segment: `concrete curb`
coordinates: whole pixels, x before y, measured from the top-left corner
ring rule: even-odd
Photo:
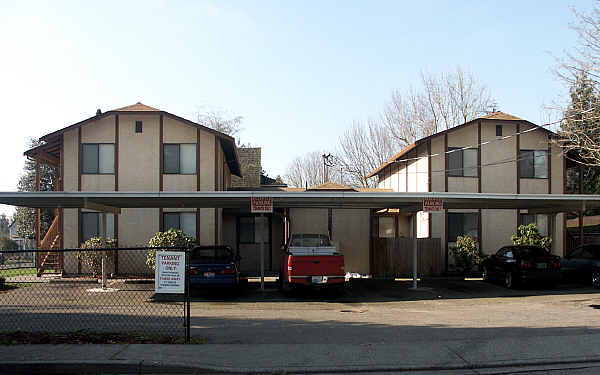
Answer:
[[[579,359],[556,361],[536,360],[512,362],[471,364],[440,366],[377,366],[367,367],[359,366],[337,367],[317,367],[261,368],[236,368],[219,366],[186,364],[172,364],[166,365],[162,362],[157,362],[122,360],[86,361],[0,361],[0,373],[23,374],[35,373],[54,374],[66,374],[95,373],[102,371],[135,373],[140,374],[179,374],[183,372],[204,373],[249,374],[281,373],[286,374],[344,373],[400,372],[469,370],[480,369],[551,366],[600,363],[600,357],[594,358],[583,357]]]

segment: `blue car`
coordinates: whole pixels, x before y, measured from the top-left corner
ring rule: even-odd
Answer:
[[[236,288],[240,286],[240,279],[239,266],[240,256],[227,246],[198,246],[192,249],[190,256],[190,288],[219,287],[227,287]]]

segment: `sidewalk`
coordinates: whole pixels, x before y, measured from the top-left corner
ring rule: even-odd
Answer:
[[[305,344],[219,345],[215,344],[199,345],[26,345],[0,347],[0,373],[28,372],[63,373],[89,371],[116,371],[142,373],[222,372],[229,373],[308,373],[396,371],[436,371],[458,369],[479,369],[515,366],[531,366],[579,363],[600,363],[600,334],[585,334],[569,335],[566,331],[564,335],[556,336],[444,341],[394,344]]]

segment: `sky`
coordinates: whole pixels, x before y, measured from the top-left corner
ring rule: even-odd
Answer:
[[[311,150],[334,150],[338,137],[355,121],[378,115],[394,90],[404,91],[417,86],[421,72],[437,74],[463,67],[485,84],[502,111],[542,124],[544,108],[565,98],[566,89],[553,73],[558,59],[575,46],[578,36],[570,27],[576,22],[571,8],[587,13],[595,5],[593,0],[497,1],[284,1],[32,1],[0,0],[0,111],[2,115],[0,145],[1,165],[0,191],[15,191],[24,162],[29,137],[39,137],[94,115],[98,107],[104,111],[140,102],[194,120],[197,110],[209,108],[244,117],[243,130],[238,136],[242,143],[262,147],[263,167],[270,176],[284,175],[286,166],[293,158]],[[0,205],[0,213],[12,214],[12,207]]]

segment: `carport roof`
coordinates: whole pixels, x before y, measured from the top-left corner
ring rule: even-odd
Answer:
[[[113,192],[0,192],[0,204],[40,208],[77,208],[106,206],[116,208],[250,208],[251,197],[272,197],[274,208],[298,207],[333,208],[395,208],[403,212],[413,212],[422,211],[423,198],[441,198],[445,209],[527,209],[533,212],[569,212],[588,209],[600,208],[600,195],[521,194],[453,193],[431,192],[413,193],[379,192],[328,191],[304,191],[300,192],[274,191],[227,191],[175,192]]]

